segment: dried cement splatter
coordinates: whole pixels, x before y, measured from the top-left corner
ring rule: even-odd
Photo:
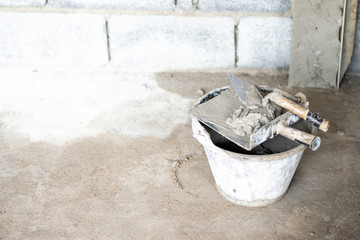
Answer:
[[[199,197],[198,195],[185,190],[182,184],[180,183],[178,171],[182,166],[182,165],[200,154],[188,154],[183,157],[182,158],[175,161],[174,164],[172,171],[172,177],[173,181],[177,187],[177,188],[182,190],[187,194],[194,197]]]
[[[234,132],[240,136],[247,136],[258,130],[261,127],[267,124],[275,118],[276,105],[271,103],[263,106],[262,101],[262,96],[254,84],[246,91],[246,98],[242,101],[242,105],[235,111],[231,117],[227,119],[226,123],[231,126]]]

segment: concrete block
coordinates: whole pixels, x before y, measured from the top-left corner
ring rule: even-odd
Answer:
[[[142,10],[168,10],[173,8],[175,4],[175,0],[130,0],[132,1],[126,0],[48,0],[49,4],[55,7],[62,8],[91,8],[114,9],[121,9]]]
[[[177,0],[177,6],[181,8],[182,9],[186,10],[190,10],[194,8],[192,1],[193,0]]]
[[[288,68],[289,66],[291,39],[291,28],[292,22],[290,18],[276,17],[249,17],[240,19],[240,22],[238,27],[237,48],[237,55],[238,59],[237,66],[238,68],[259,69],[269,69]]]
[[[81,14],[35,13],[0,13],[0,64],[31,65],[68,65],[72,66],[85,65],[105,65],[108,61],[106,23],[104,17],[100,15]]]
[[[199,9],[207,11],[231,11],[252,12],[285,12],[291,9],[291,5],[289,0],[199,0]]]
[[[0,6],[11,7],[21,7],[38,6],[43,6],[46,4],[46,0],[0,0]]]
[[[219,17],[211,18],[182,17],[164,16],[111,16],[109,20],[110,50],[113,63],[124,68],[139,68],[155,70],[196,69],[223,68],[234,68],[234,20],[230,18]]]

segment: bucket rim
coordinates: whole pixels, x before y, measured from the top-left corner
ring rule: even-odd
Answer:
[[[291,149],[278,153],[267,154],[259,155],[254,155],[242,153],[238,153],[227,150],[217,146],[214,144],[209,135],[209,139],[211,143],[211,148],[214,148],[228,155],[233,158],[238,158],[244,160],[244,156],[246,160],[263,161],[269,161],[281,159],[288,157],[293,156],[302,152],[306,149],[306,146],[300,144],[297,146]],[[192,119],[196,121],[199,123],[201,123],[195,118]],[[209,134],[205,129],[204,127],[204,131],[208,134]],[[202,144],[205,147],[209,148],[208,144],[207,146],[206,146]],[[314,129],[312,125],[312,133]],[[259,159],[259,156],[261,156],[261,159]]]

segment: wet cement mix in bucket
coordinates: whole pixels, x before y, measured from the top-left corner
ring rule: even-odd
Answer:
[[[263,105],[262,96],[254,84],[246,91],[246,97],[238,109],[233,113],[231,117],[226,120],[226,122],[238,136],[247,136],[258,130],[261,127],[267,124],[272,120],[276,118],[279,114],[279,108],[276,104],[272,103],[267,103]]]

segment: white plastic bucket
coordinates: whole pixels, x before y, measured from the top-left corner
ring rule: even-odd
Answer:
[[[300,145],[283,152],[271,154],[259,155],[255,155],[243,154],[229,151],[215,145],[211,138],[210,133],[205,128],[194,116],[192,119],[192,127],[194,136],[203,146],[207,156],[211,170],[213,174],[219,193],[225,198],[231,202],[239,205],[255,207],[268,205],[280,199],[286,192],[298,165],[306,146]],[[214,96],[214,91],[199,100],[195,107],[200,104],[206,101]],[[309,126],[312,133],[316,133],[316,127]]]

